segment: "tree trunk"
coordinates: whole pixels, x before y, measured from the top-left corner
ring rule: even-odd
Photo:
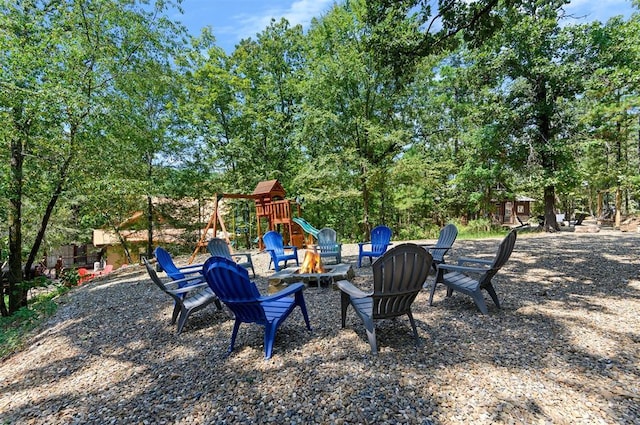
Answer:
[[[21,226],[22,222],[21,211],[22,204],[23,174],[23,142],[18,136],[11,140],[10,177],[8,194],[9,200],[8,220],[9,230],[9,265],[8,284],[9,306],[8,314],[10,315],[16,312],[20,308],[27,305],[27,291],[19,286],[23,279],[22,258],[22,231]]]
[[[152,198],[149,194],[147,197],[147,206],[148,210],[147,211],[148,229],[147,252],[147,258],[151,260],[153,253],[153,207]]]
[[[622,192],[620,187],[619,184],[616,188],[615,197],[615,209],[616,207],[615,216],[615,223],[614,228],[616,229],[620,229],[621,223],[622,198]]]
[[[151,194],[147,194],[147,222],[148,229],[147,252],[147,258],[151,259],[153,255],[153,206]],[[153,169],[153,165],[152,161],[153,155],[149,154],[147,156],[147,168],[148,166],[147,174],[148,184],[152,185]]]
[[[536,85],[536,123],[538,130],[538,137],[536,142],[539,146],[539,150],[541,153],[541,162],[544,172],[548,176],[552,176],[556,174],[556,163],[552,154],[549,150],[547,146],[552,143],[551,121],[551,117],[553,109],[549,103],[545,78],[542,76],[538,76],[535,81]],[[548,232],[556,232],[559,228],[555,214],[555,187],[552,183],[544,187],[544,205],[545,217],[544,230]]]
[[[36,259],[37,254],[44,239],[49,220],[60,196],[64,188],[66,180],[68,174],[68,170],[74,155],[70,153],[65,160],[59,172],[59,179],[55,189],[48,203],[42,219],[41,224],[25,265],[25,271],[30,270]]]
[[[125,254],[126,260],[128,264],[132,264],[132,259],[126,241],[122,235],[119,230],[119,228],[114,226],[114,230],[117,236],[119,241],[123,248]]]
[[[365,171],[363,167],[361,170],[362,175],[361,176],[362,191],[363,203],[363,222],[365,235],[363,240],[369,240],[370,236],[371,228],[369,220],[369,204],[370,200],[369,197],[369,193],[367,185],[365,178]]]
[[[603,197],[603,193],[602,191],[598,191],[597,196],[597,207],[596,214],[598,219],[602,218],[604,214],[603,206],[604,202]]]
[[[544,202],[545,220],[544,227],[545,231],[550,232],[554,232],[560,229],[557,223],[554,206],[555,206],[555,187],[551,185],[544,188]]]

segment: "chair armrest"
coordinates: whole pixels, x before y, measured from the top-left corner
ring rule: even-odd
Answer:
[[[174,280],[168,283],[179,285],[177,286],[181,287],[191,287],[197,285],[199,285],[203,283],[206,284],[206,280],[205,282],[203,275],[202,277],[186,277],[182,279]]]
[[[275,294],[268,296],[262,296],[257,299],[261,302],[264,301],[271,301],[279,299],[293,294],[304,289],[304,285],[301,281],[290,285]]]
[[[180,272],[186,276],[189,275],[193,275],[198,274],[202,275],[203,273],[203,272],[202,268],[198,269],[191,269],[187,268],[185,269],[179,269]]]
[[[363,291],[356,287],[347,280],[341,280],[335,283],[340,290],[346,293],[350,296],[354,298],[365,298],[371,296],[372,293],[367,293]]]
[[[453,271],[461,272],[476,273],[483,273],[487,272],[488,268],[469,267],[456,265],[444,264],[438,264],[437,267],[438,270]]]
[[[201,283],[187,286],[180,287],[182,288],[172,289],[168,289],[168,292],[178,295],[202,289],[208,287],[208,283],[204,282]],[[175,283],[177,281],[175,281],[171,283]]]
[[[365,242],[359,242],[358,245],[361,246],[369,244],[371,244],[371,241],[367,241]]]
[[[246,257],[247,261],[251,261],[251,254],[249,253],[234,253],[230,255],[233,257]]]
[[[489,265],[493,264],[494,260],[478,259],[471,258],[465,257],[460,257],[458,260],[458,265],[460,265],[464,263],[473,263]]]
[[[204,263],[200,263],[198,264],[193,264],[185,266],[180,267],[176,267],[181,271],[185,270],[196,269],[202,270]]]
[[[297,252],[297,247],[295,246],[283,246],[283,249],[289,249],[295,251],[293,252]]]

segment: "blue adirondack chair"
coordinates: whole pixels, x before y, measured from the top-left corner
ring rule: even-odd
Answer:
[[[300,307],[308,329],[311,330],[306,306],[303,295],[304,284],[298,283],[290,285],[281,291],[270,296],[261,296],[255,284],[249,280],[249,276],[247,270],[227,258],[215,256],[210,258],[205,262],[204,269],[205,278],[209,286],[222,302],[226,304],[235,316],[235,321],[228,353],[233,351],[236,338],[241,323],[256,323],[265,327],[264,335],[265,359],[271,358],[277,328],[289,315],[296,306]],[[290,295],[294,295],[293,299]]]
[[[297,266],[299,263],[297,252],[297,247],[293,246],[284,246],[282,235],[275,231],[270,231],[263,235],[263,241],[265,245],[265,248],[269,253],[271,257],[269,267],[270,269],[272,262],[277,273],[280,269],[279,263],[284,260],[284,267],[286,268],[288,260],[295,260]],[[291,251],[287,253],[285,250]]]
[[[162,270],[174,281],[180,281],[180,287],[202,283],[204,282],[204,278],[202,274],[202,270],[203,264],[197,264],[181,267],[177,267],[170,255],[166,250],[161,247],[157,247],[154,251],[154,255]]]
[[[379,257],[385,253],[390,243],[392,233],[391,229],[386,226],[381,225],[374,228],[371,232],[371,241],[357,243],[359,247],[358,262],[358,267],[361,268],[361,262],[363,257],[368,257],[371,264],[373,257]],[[369,250],[364,249],[366,245],[371,245]]]

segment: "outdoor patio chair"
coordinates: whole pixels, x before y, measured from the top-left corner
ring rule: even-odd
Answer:
[[[314,249],[318,250],[321,258],[335,257],[337,263],[341,263],[341,252],[342,244],[337,242],[337,236],[336,231],[330,228],[322,228],[318,233],[317,238],[318,242]]]
[[[263,241],[265,245],[265,250],[271,255],[269,266],[270,269],[272,262],[277,273],[280,269],[279,263],[284,260],[284,267],[286,268],[288,260],[295,260],[297,266],[299,263],[297,252],[297,247],[293,246],[284,246],[282,235],[275,231],[269,231],[263,235]]]
[[[384,254],[390,244],[392,233],[391,229],[389,227],[381,225],[374,228],[371,232],[371,237],[370,241],[358,243],[359,250],[358,259],[358,268],[361,268],[362,257],[368,257],[371,264],[373,257],[379,257]],[[365,245],[370,245],[370,250],[365,250]]]
[[[435,245],[419,245],[421,246],[429,251],[433,258],[432,266],[434,271],[437,273],[437,265],[445,263],[444,257],[451,248],[458,235],[458,228],[453,224],[448,224],[440,230],[438,239]]]
[[[206,280],[213,291],[220,299],[235,314],[235,321],[228,353],[232,353],[238,332],[241,323],[254,323],[264,326],[264,337],[265,359],[269,359],[272,355],[276,332],[281,323],[285,320],[296,306],[300,307],[308,330],[311,330],[306,306],[303,295],[304,283],[294,283],[277,293],[269,296],[261,296],[255,284],[250,281],[247,270],[229,259],[215,256],[207,260],[204,267]]]
[[[373,262],[373,292],[363,292],[346,280],[337,281],[337,285],[341,291],[341,312],[342,328],[345,327],[347,309],[350,304],[364,323],[372,354],[377,355],[377,345],[374,321],[380,319],[393,318],[404,315],[408,316],[416,342],[419,343],[419,337],[411,309],[411,305],[422,288],[431,267],[432,257],[426,250],[415,244],[407,243],[393,247]]]
[[[247,269],[251,269],[254,278],[256,277],[255,272],[252,260],[250,253],[237,253],[231,254],[229,246],[225,240],[218,238],[213,238],[207,243],[207,248],[209,252],[212,256],[218,256],[226,258],[233,260],[238,264],[243,267]],[[236,262],[235,257],[237,257],[241,260],[244,258],[244,261],[237,261]]]
[[[573,221],[570,221],[570,225],[575,226],[582,225],[584,219],[589,215],[585,213],[579,213],[577,214],[576,214]]]
[[[181,286],[184,286],[194,284],[199,284],[204,282],[204,278],[202,275],[202,268],[203,264],[197,264],[181,267],[177,267],[170,255],[166,250],[161,247],[157,247],[154,251],[154,255],[161,269],[170,277],[174,280],[181,282]]]
[[[112,272],[113,270],[113,265],[111,265],[107,264],[109,265],[105,265],[103,269],[97,272],[97,275],[102,276],[106,275]]]
[[[91,272],[87,271],[89,270],[85,268],[78,268],[77,271],[79,279],[78,280],[78,284],[82,284],[87,282],[92,279],[95,275]]]
[[[218,298],[205,281],[201,282],[200,284],[183,286],[190,279],[176,280],[172,280],[166,283],[161,280],[147,259],[143,259],[149,275],[152,280],[160,289],[171,297],[174,301],[174,307],[172,315],[171,324],[175,324],[177,319],[177,334],[181,333],[185,325],[190,314],[204,308],[214,302],[216,306],[221,311],[222,306]]]
[[[517,231],[512,229],[500,244],[497,254],[493,260],[488,260],[468,258],[463,257],[458,259],[458,265],[439,264],[438,269],[437,276],[430,293],[429,304],[433,305],[433,298],[437,284],[442,282],[447,288],[447,297],[450,297],[455,290],[472,297],[478,308],[484,314],[488,314],[488,310],[481,290],[485,290],[489,293],[497,308],[501,307],[496,293],[491,281],[492,279],[509,258],[513,250],[517,236]],[[463,266],[463,264],[476,264],[476,266]]]

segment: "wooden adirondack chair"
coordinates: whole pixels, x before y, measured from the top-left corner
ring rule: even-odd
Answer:
[[[338,281],[337,285],[341,291],[341,310],[342,328],[344,328],[348,306],[352,305],[358,316],[363,320],[373,356],[377,354],[377,345],[374,321],[379,319],[392,318],[404,315],[408,316],[417,343],[419,343],[419,338],[411,309],[411,305],[422,288],[431,267],[432,257],[427,251],[418,245],[408,243],[393,247],[376,260],[372,265],[373,273],[373,292],[363,292],[346,280]]]
[[[296,283],[289,286],[277,293],[270,296],[261,296],[255,284],[250,281],[247,270],[237,264],[233,261],[223,257],[211,257],[205,263],[204,267],[206,280],[213,291],[220,299],[235,314],[235,321],[228,353],[233,351],[236,338],[241,323],[256,323],[265,327],[264,335],[265,359],[269,359],[271,356],[277,330],[280,325],[289,315],[295,307],[300,306],[307,328],[311,330],[306,306],[303,295],[304,284]]]
[[[357,243],[359,247],[358,262],[358,268],[362,267],[361,266],[362,257],[368,257],[371,264],[373,257],[379,257],[385,253],[390,243],[392,233],[391,229],[386,226],[380,225],[371,230],[371,241]],[[366,245],[370,245],[370,250],[365,249]]]
[[[437,276],[431,291],[429,302],[431,306],[433,303],[433,298],[437,284],[442,283],[447,286],[447,296],[451,296],[454,291],[463,293],[472,297],[478,308],[484,314],[488,314],[488,310],[481,290],[486,290],[489,294],[497,307],[500,308],[500,304],[491,280],[507,261],[512,253],[517,237],[517,230],[512,230],[503,240],[500,245],[496,257],[492,260],[488,260],[468,258],[460,258],[457,265],[439,264],[438,269]],[[469,266],[465,266],[462,264],[476,264],[476,267]]]
[[[212,256],[218,256],[226,258],[233,260],[238,264],[248,270],[250,268],[252,272],[254,278],[256,277],[252,259],[250,253],[234,253],[233,256],[230,252],[229,246],[225,240],[218,238],[213,238],[207,243],[207,248],[209,252]],[[245,259],[237,262],[234,257],[244,258]]]
[[[263,235],[263,241],[265,245],[265,250],[268,251],[271,257],[269,267],[270,269],[272,262],[277,273],[280,269],[279,263],[284,260],[284,267],[286,268],[288,260],[295,260],[297,266],[299,263],[297,252],[297,247],[293,246],[284,246],[282,235],[275,231],[269,231]],[[288,253],[284,250],[290,251]]]
[[[198,284],[186,284],[193,279],[172,280],[166,283],[161,280],[147,259],[143,259],[149,275],[152,280],[160,289],[171,297],[174,301],[174,307],[172,315],[171,324],[175,324],[177,319],[177,334],[180,334],[187,321],[190,314],[204,308],[214,302],[218,309],[223,309],[218,298],[205,282]]]
[[[333,257],[336,259],[336,263],[341,263],[341,249],[342,245],[337,242],[337,235],[334,229],[328,228],[322,228],[318,233],[317,237],[318,243],[315,247],[319,252],[321,258]]]

